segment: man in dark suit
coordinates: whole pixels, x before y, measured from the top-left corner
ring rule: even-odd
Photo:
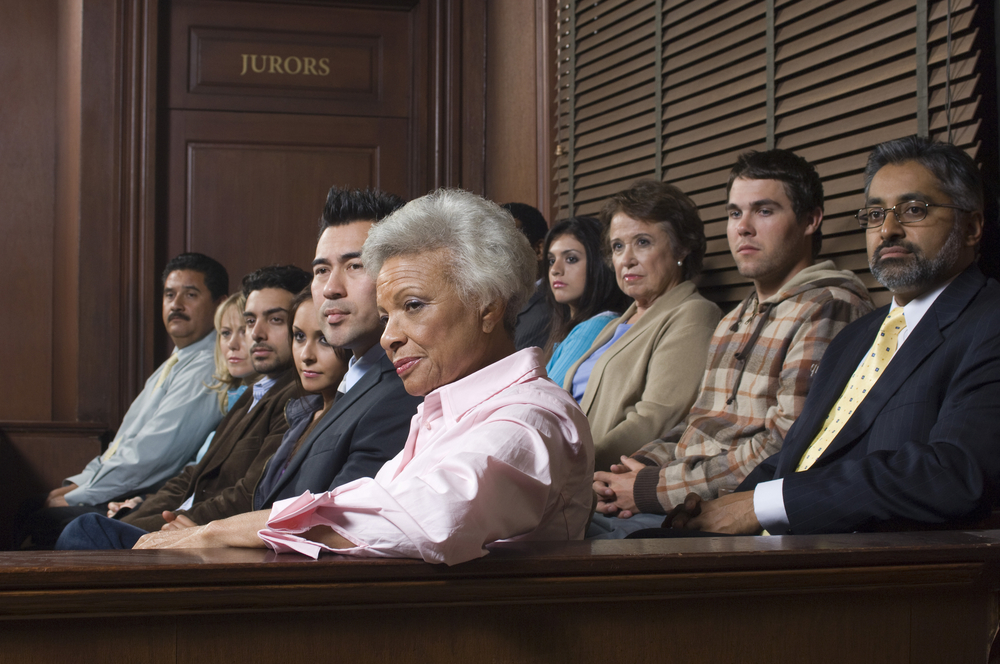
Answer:
[[[956,147],[913,137],[883,143],[871,153],[866,171],[866,203],[857,216],[866,234],[871,273],[893,294],[893,302],[851,324],[834,339],[820,365],[802,414],[789,431],[782,451],[761,464],[733,494],[703,503],[693,494],[666,519],[673,528],[737,534],[800,534],[968,525],[984,517],[997,502],[1000,471],[1000,284],[983,276],[975,263],[984,225],[982,183],[973,159]],[[664,530],[639,532],[635,536],[670,536]]]
[[[371,227],[403,204],[401,198],[379,191],[342,190],[334,186],[330,191],[320,221],[320,234],[313,263],[312,295],[321,319],[320,325],[329,344],[352,351],[353,357],[342,387],[343,393],[296,450],[296,441],[286,441],[273,457],[254,495],[254,510],[269,508],[275,501],[300,495],[306,491],[323,492],[362,477],[373,477],[384,463],[401,451],[409,430],[409,423],[422,399],[407,394],[393,365],[379,344],[382,326],[375,302],[374,282],[363,269],[360,260],[361,249]]]

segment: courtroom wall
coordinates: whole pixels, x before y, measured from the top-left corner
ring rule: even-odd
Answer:
[[[547,1],[488,3],[484,0],[410,0],[302,2],[127,0],[0,0],[0,203],[2,302],[9,319],[0,332],[8,379],[0,384],[0,423],[48,423],[43,436],[52,436],[52,423],[88,422],[114,429],[145,377],[169,351],[159,318],[159,271],[171,254],[190,249],[220,254],[229,264],[233,289],[254,261],[307,263],[324,190],[329,184],[384,185],[412,197],[438,186],[460,186],[501,199],[547,205],[545,136],[549,123],[545,89],[536,78],[544,62]],[[388,12],[403,24],[405,46],[424,44],[403,73],[392,71],[384,82],[404,101],[377,115],[373,128],[356,131],[359,121],[348,102],[326,108],[316,94],[308,111],[274,108],[283,102],[280,93],[242,108],[224,101],[234,91],[217,84],[213,102],[192,101],[191,89],[206,90],[182,60],[190,45],[178,47],[171,29],[172,12],[232,9],[232,33],[249,13],[321,12],[328,7],[356,14]],[[348,117],[347,138],[361,141],[365,132],[388,143],[375,151],[359,147],[339,172],[324,177],[331,145],[345,130],[316,128],[330,113]],[[262,211],[252,198],[264,184],[285,182],[302,198],[297,204]],[[231,41],[240,35],[210,30],[201,34]],[[277,123],[260,120],[274,111],[287,111]],[[248,152],[265,156],[256,163],[238,158]],[[237,258],[250,250],[261,254],[245,261]],[[285,247],[291,237],[303,247]],[[299,160],[288,169],[289,152]]]

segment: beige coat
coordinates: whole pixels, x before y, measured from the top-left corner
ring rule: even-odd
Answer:
[[[706,366],[710,340],[721,317],[720,308],[700,295],[692,282],[685,281],[658,298],[637,322],[596,361],[580,405],[590,421],[595,447],[595,469],[607,471],[611,464],[620,462],[620,455],[630,455],[647,443],[660,437],[684,418],[695,401]],[[637,307],[634,303],[621,317],[609,323],[597,337],[589,350],[567,372],[563,386],[571,392],[573,378],[583,361],[610,340],[618,326],[634,315]]]

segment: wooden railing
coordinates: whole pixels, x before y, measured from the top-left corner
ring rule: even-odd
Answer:
[[[331,555],[312,560],[260,550],[230,550],[0,553],[0,660],[24,662],[83,661],[206,662],[303,661],[406,662],[985,662],[997,627],[1000,556],[1000,531],[947,532],[493,545],[488,557],[450,568],[405,560],[351,559]]]

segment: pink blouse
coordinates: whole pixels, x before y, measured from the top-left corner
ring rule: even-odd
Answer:
[[[582,539],[590,511],[594,451],[588,421],[572,397],[546,377],[540,348],[528,348],[428,394],[414,417],[404,449],[372,478],[362,478],[322,494],[309,493],[274,503],[267,527],[258,534],[276,552],[298,552],[315,558],[324,550],[346,555],[415,558],[452,565],[486,555],[485,545],[494,541]],[[336,550],[296,535],[318,525],[327,525],[356,546]]]

